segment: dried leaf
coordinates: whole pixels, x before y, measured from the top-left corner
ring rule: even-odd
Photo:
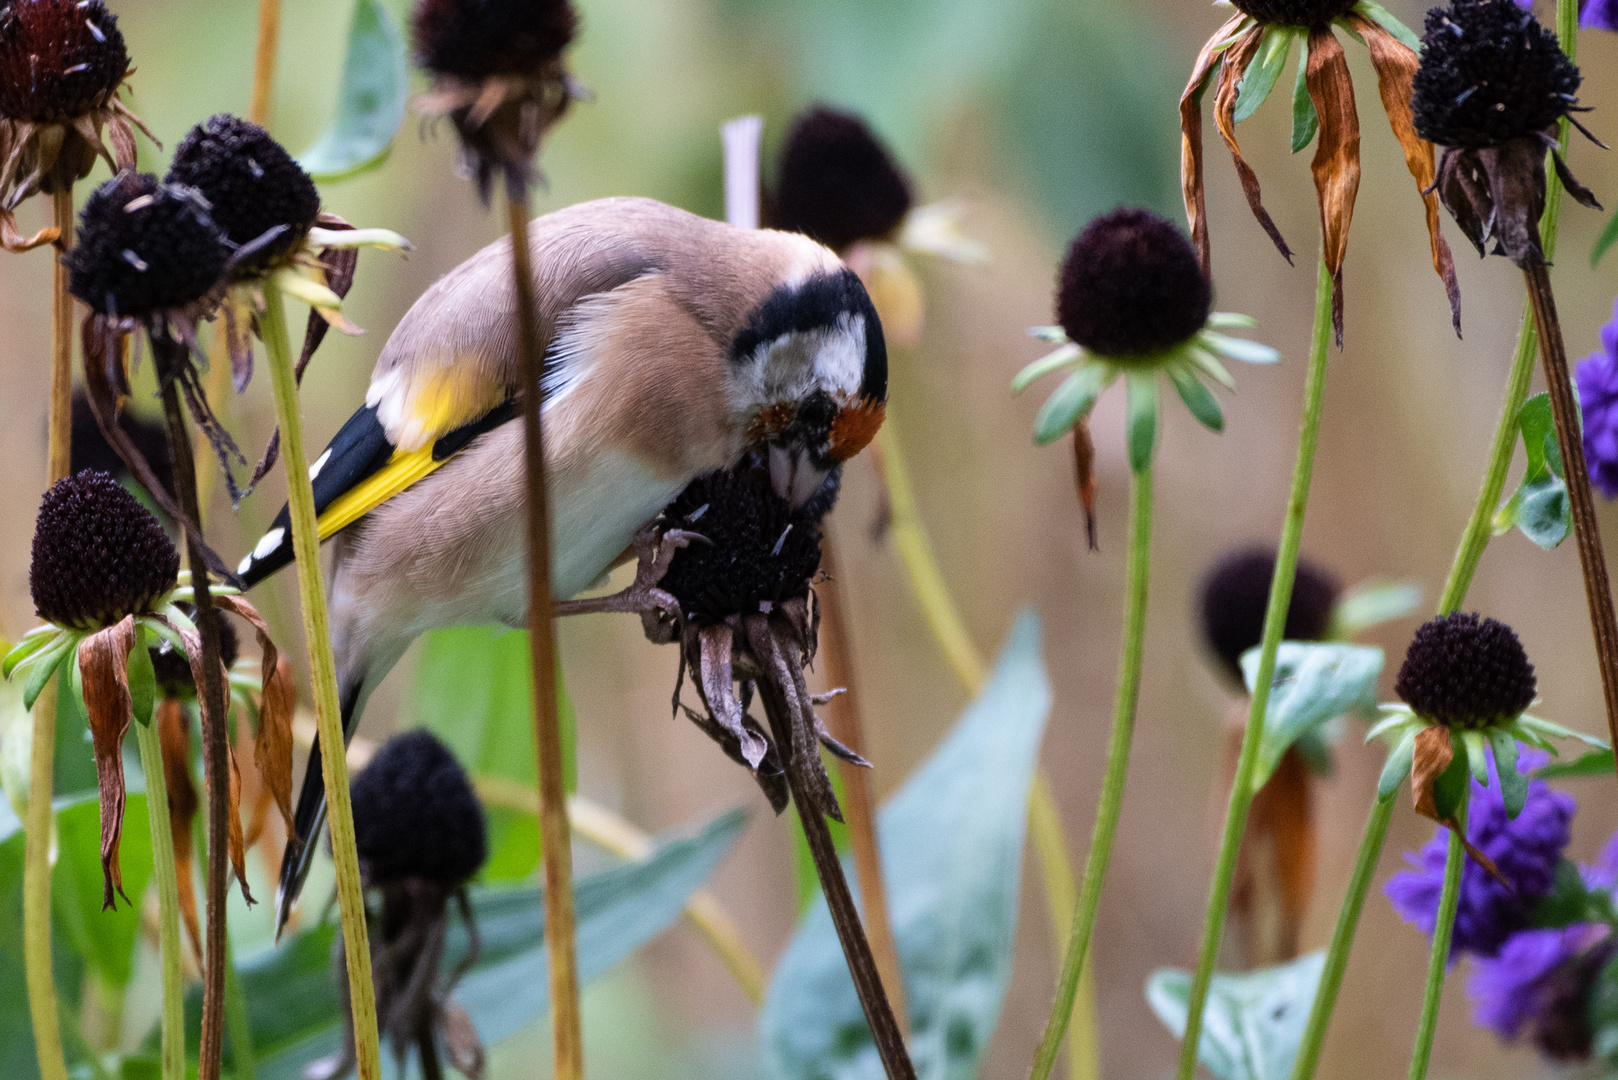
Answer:
[[[114,892],[123,895],[118,853],[125,807],[125,782],[122,757],[122,741],[133,717],[133,705],[127,682],[127,661],[136,639],[134,616],[126,616],[121,622],[87,637],[79,646],[78,658],[89,728],[91,732],[98,779],[101,826],[101,856],[104,878],[103,908],[116,908]]]
[[[218,605],[244,619],[254,628],[261,655],[261,700],[258,729],[254,750],[255,762],[264,784],[273,796],[290,836],[294,833],[291,803],[293,742],[292,721],[296,705],[296,688],[290,664],[278,651],[270,635],[268,626],[256,608],[242,596],[219,596],[214,599]]]
[[[1391,127],[1403,150],[1407,166],[1423,197],[1433,265],[1444,284],[1452,312],[1452,320],[1458,336],[1461,328],[1460,297],[1452,253],[1440,230],[1438,196],[1434,189],[1435,171],[1435,148],[1416,134],[1412,113],[1413,79],[1420,56],[1381,25],[1356,13],[1350,13],[1346,21],[1364,37],[1377,75],[1380,96]]]
[[[240,818],[241,778],[233,748],[227,748],[227,759],[229,767],[229,817],[227,835],[227,842],[229,857],[246,902],[250,905],[255,902],[246,880],[245,853],[245,840]]]
[[[1096,501],[1098,490],[1098,481],[1095,470],[1096,452],[1087,417],[1081,417],[1073,430],[1078,495],[1084,512],[1088,548],[1092,551],[1099,551],[1097,528]]]
[[[169,808],[170,827],[173,844],[180,908],[192,949],[200,967],[203,953],[192,868],[194,845],[192,828],[199,802],[191,771],[189,725],[182,702],[172,698],[163,698],[158,707],[157,716]]]
[[[1417,734],[1411,776],[1412,793],[1416,812],[1433,820],[1440,821],[1434,798],[1434,785],[1453,760],[1453,751],[1448,730],[1442,727],[1423,727]]]
[[[14,216],[10,211],[0,209],[0,248],[15,253],[22,253],[57,240],[59,236],[59,230],[53,227],[42,229],[31,237],[26,237],[17,230]]]
[[[1198,250],[1204,274],[1211,277],[1211,252],[1207,226],[1203,166],[1201,100],[1211,74],[1221,58],[1219,50],[1247,17],[1238,12],[1218,29],[1203,47],[1193,67],[1192,73],[1179,102],[1182,132],[1182,154],[1181,171],[1182,191],[1191,237]]]
[[[324,271],[327,286],[340,298],[346,298],[353,284],[357,267],[358,249],[327,249],[322,251],[320,260]],[[295,369],[295,376],[300,385],[306,368],[326,334],[329,324],[317,310],[311,310],[308,320],[304,345]],[[316,225],[324,229],[338,231],[354,230],[354,226],[338,215],[324,211],[316,220]]]
[[[1360,131],[1352,83],[1343,48],[1328,25],[1310,30],[1306,82],[1321,127],[1311,168],[1317,190],[1321,223],[1323,260],[1333,282],[1332,313],[1337,345],[1343,347],[1343,310],[1342,269],[1360,176]]]
[[[1245,32],[1225,53],[1215,93],[1214,110],[1215,123],[1230,152],[1251,211],[1282,255],[1291,263],[1293,254],[1271,217],[1263,207],[1260,186],[1256,174],[1246,162],[1236,141],[1234,113],[1242,78],[1262,42],[1265,26],[1258,25]],[[1313,61],[1313,34],[1311,40],[1311,65]],[[1322,126],[1328,122],[1323,115]]]

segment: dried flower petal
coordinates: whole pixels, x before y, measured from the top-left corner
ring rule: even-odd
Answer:
[[[1201,102],[1204,91],[1215,68],[1223,60],[1222,47],[1228,47],[1229,37],[1246,21],[1246,16],[1239,13],[1226,21],[1203,46],[1179,102],[1182,136],[1181,187],[1192,242],[1197,249],[1204,275],[1211,277],[1211,252],[1208,232],[1204,181]]]
[[[193,876],[193,824],[199,805],[191,768],[189,722],[182,703],[175,698],[166,697],[159,703],[154,722],[158,724],[169,810],[169,816],[181,913],[194,954],[200,964],[203,952]]]
[[[1291,263],[1293,254],[1268,212],[1263,207],[1259,182],[1255,173],[1243,157],[1235,136],[1235,110],[1243,77],[1262,43],[1266,27],[1256,26],[1247,31],[1225,51],[1215,95],[1214,108],[1215,123],[1230,152],[1251,211],[1284,257]]]
[[[1322,257],[1332,280],[1332,317],[1338,347],[1343,345],[1343,302],[1342,269],[1360,176],[1359,144],[1360,133],[1352,83],[1342,45],[1328,26],[1310,30],[1306,71],[1307,88],[1320,123],[1317,147],[1311,166],[1317,192],[1322,234]]]
[[[79,645],[78,658],[89,729],[92,737],[99,790],[101,830],[101,859],[104,877],[103,909],[115,908],[115,892],[129,902],[129,898],[123,893],[118,855],[125,807],[125,784],[121,745],[133,716],[133,705],[127,681],[127,661],[136,639],[135,620],[131,614],[114,625],[90,635]]]

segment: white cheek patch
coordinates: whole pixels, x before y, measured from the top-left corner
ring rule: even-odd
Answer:
[[[819,389],[836,396],[853,397],[862,385],[866,352],[866,330],[864,317],[846,312],[839,315],[833,325],[799,333],[788,333],[760,345],[749,357],[734,366],[733,401],[739,409],[756,409],[781,401],[797,402]]]

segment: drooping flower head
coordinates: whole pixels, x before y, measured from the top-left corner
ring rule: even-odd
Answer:
[[[1410,115],[1411,82],[1417,63],[1415,36],[1378,4],[1353,0],[1233,0],[1238,11],[1204,44],[1180,101],[1182,136],[1182,188],[1188,223],[1205,274],[1211,274],[1211,252],[1204,190],[1201,100],[1209,84],[1214,83],[1214,122],[1231,155],[1252,213],[1289,263],[1293,253],[1264,207],[1257,175],[1244,158],[1236,139],[1236,124],[1252,115],[1278,83],[1295,43],[1301,48],[1293,99],[1292,152],[1317,144],[1312,166],[1319,205],[1323,260],[1333,282],[1333,316],[1338,344],[1343,340],[1343,265],[1360,176],[1358,115],[1344,49],[1335,32],[1339,27],[1367,45],[1388,119],[1423,199],[1433,265],[1444,284],[1457,334],[1460,328],[1460,301],[1451,252],[1439,231],[1436,196],[1430,192],[1434,173],[1434,147],[1417,134]]]
[[[64,190],[87,175],[99,156],[115,171],[133,167],[135,161],[134,126],[145,127],[116,97],[131,64],[116,20],[101,0],[13,0],[0,8],[0,246],[17,252],[57,238],[53,228],[27,239],[16,232],[13,211],[25,199],[39,191],[49,194]],[[111,152],[102,140],[102,129],[110,128]]]
[[[1556,145],[1554,124],[1580,110],[1576,95],[1582,77],[1550,31],[1512,0],[1456,0],[1447,7],[1432,9],[1427,16],[1421,61],[1414,80],[1414,118],[1420,136],[1444,147],[1436,185],[1441,200],[1480,253],[1504,254],[1520,267],[1544,261],[1537,224],[1545,203],[1544,155],[1548,149],[1569,194],[1585,205],[1596,206],[1593,195],[1573,179]]]
[[[1576,366],[1576,378],[1583,421],[1583,441],[1590,481],[1607,499],[1618,497],[1618,303],[1614,303],[1614,318],[1601,330],[1601,347]]]
[[[1260,644],[1275,564],[1274,548],[1253,547],[1229,552],[1212,567],[1204,578],[1200,607],[1204,639],[1224,672],[1239,685],[1243,680],[1240,663],[1241,655]],[[1342,590],[1336,575],[1307,559],[1299,558],[1283,636],[1290,641],[1323,641],[1330,627],[1334,605]]]
[[[1270,348],[1217,333],[1217,328],[1253,326],[1245,316],[1211,312],[1211,286],[1194,250],[1177,227],[1149,211],[1125,208],[1100,216],[1081,231],[1070,246],[1060,269],[1055,307],[1059,325],[1030,332],[1061,347],[1024,368],[1012,384],[1017,392],[1042,375],[1070,369],[1071,374],[1046,402],[1035,422],[1035,442],[1044,445],[1066,434],[1088,416],[1101,392],[1121,376],[1128,376],[1128,442],[1131,465],[1137,472],[1149,466],[1157,430],[1157,383],[1159,373],[1166,374],[1193,415],[1210,430],[1222,430],[1223,412],[1204,379],[1234,387],[1218,356],[1254,363],[1274,363],[1279,355]]]
[[[1593,1034],[1589,1017],[1592,990],[1601,971],[1618,951],[1618,943],[1611,941],[1611,927],[1598,923],[1576,923],[1567,927],[1522,930],[1509,937],[1496,956],[1477,960],[1467,989],[1474,1002],[1474,1022],[1511,1042],[1527,1033],[1544,1054],[1556,1061],[1575,1062],[1590,1058]]]

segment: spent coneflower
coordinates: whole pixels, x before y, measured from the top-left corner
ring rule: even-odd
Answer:
[[[475,1080],[483,1074],[484,1050],[464,1009],[451,996],[457,981],[477,958],[478,936],[466,886],[487,859],[486,818],[465,771],[444,744],[426,730],[414,730],[389,739],[351,783],[356,840],[365,888],[381,900],[369,919],[377,1015],[393,1046],[400,1076],[412,1048],[418,1051],[422,1076],[440,1077],[439,1050],[441,1042],[456,1070]],[[346,955],[339,941],[333,951],[336,981],[345,1003],[345,1046],[337,1055],[311,1064],[303,1074],[306,1080],[327,1080],[347,1074],[355,1064],[353,1022],[347,1003]],[[471,941],[471,950],[446,977],[441,971],[449,925],[449,901],[456,900]]]
[[[1260,644],[1276,559],[1275,548],[1249,547],[1227,553],[1207,572],[1201,588],[1200,609],[1203,637],[1222,674],[1236,686],[1244,685],[1241,662],[1244,653]],[[1336,574],[1306,558],[1299,559],[1282,638],[1293,641],[1323,641],[1331,629],[1335,605],[1342,593],[1342,585]]]
[[[1344,49],[1334,30],[1339,27],[1367,45],[1387,117],[1423,198],[1433,266],[1444,283],[1457,333],[1460,329],[1460,299],[1450,250],[1439,229],[1437,200],[1430,190],[1434,177],[1434,146],[1418,134],[1411,113],[1412,80],[1418,64],[1419,42],[1413,33],[1378,4],[1366,0],[1233,0],[1237,11],[1203,46],[1180,102],[1182,134],[1182,187],[1188,222],[1206,274],[1212,271],[1202,165],[1202,97],[1211,80],[1215,82],[1214,124],[1231,153],[1251,211],[1289,263],[1293,253],[1263,205],[1259,180],[1240,150],[1234,129],[1260,106],[1278,82],[1296,42],[1301,45],[1298,75],[1294,87],[1292,149],[1296,153],[1317,142],[1312,168],[1319,203],[1323,261],[1332,282],[1332,316],[1338,345],[1342,344],[1343,310],[1342,271],[1360,175],[1358,115]]]
[[[117,96],[131,69],[125,43],[114,16],[101,0],[12,0],[0,9],[0,247],[20,252],[58,238],[54,228],[26,238],[17,233],[13,213],[21,202],[35,193],[57,194],[89,174],[98,157],[116,171],[135,166],[134,127],[151,136],[143,123]],[[110,151],[102,137],[105,130],[112,145]]]
[[[70,472],[75,473],[88,469],[108,473],[121,480],[131,475],[124,460],[103,436],[88,398],[81,389],[73,394],[71,408]],[[173,465],[168,450],[166,433],[161,424],[142,417],[126,408],[118,414],[117,422],[151,468],[158,482],[172,498],[173,492]],[[130,477],[130,483],[140,483]]]

